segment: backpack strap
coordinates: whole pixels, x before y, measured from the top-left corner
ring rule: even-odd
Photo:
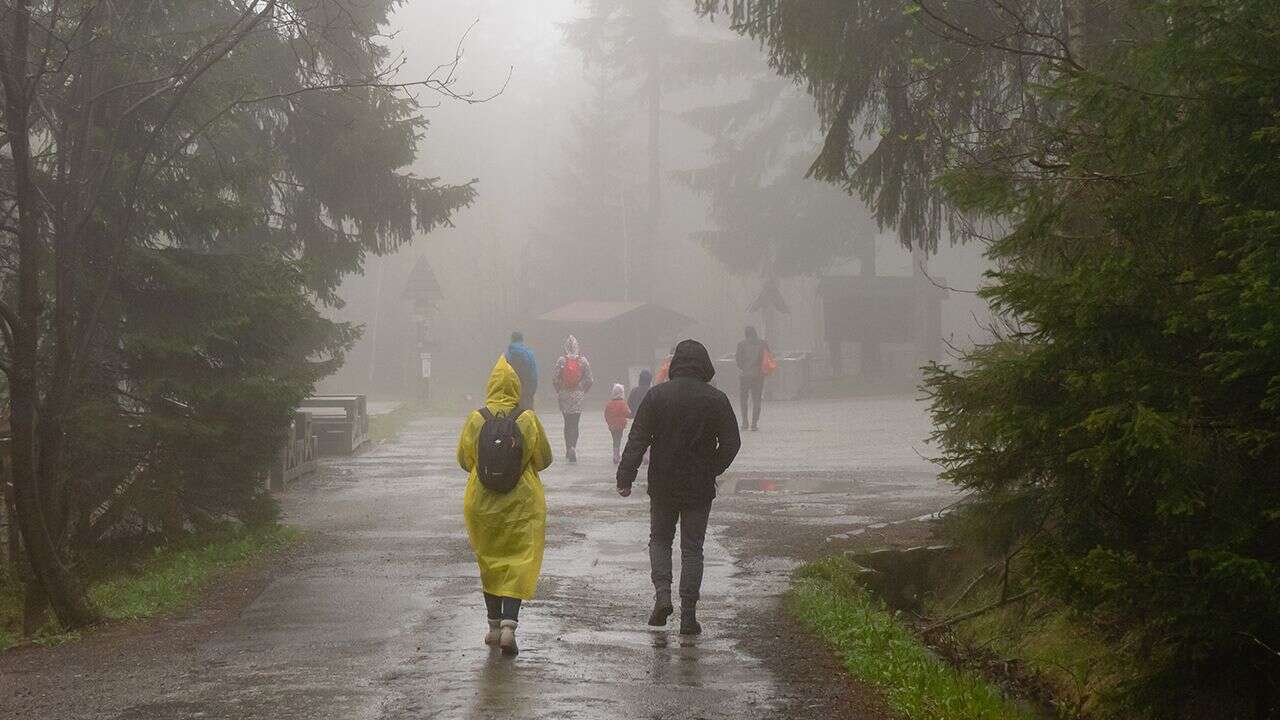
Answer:
[[[486,422],[494,419],[494,416],[490,410],[486,407],[481,407],[478,411]]]

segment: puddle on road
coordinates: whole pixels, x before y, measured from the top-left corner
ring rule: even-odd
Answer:
[[[559,635],[558,640],[570,645],[596,646],[610,648],[623,646],[660,648],[677,651],[682,655],[692,656],[703,654],[707,651],[727,651],[736,654],[733,643],[728,638],[713,638],[709,636],[695,636],[681,635],[669,628],[628,631],[624,630],[576,630]]]
[[[735,476],[727,478],[720,486],[720,492],[738,494],[761,493],[810,494],[844,493],[853,491],[857,485],[851,478],[841,479],[818,476],[780,474],[763,476]]]

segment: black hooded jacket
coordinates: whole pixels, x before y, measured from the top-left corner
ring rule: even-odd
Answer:
[[[630,410],[633,416],[637,412],[640,405],[652,384],[652,373],[648,370],[642,370],[638,379],[638,385],[632,389],[627,401]]]
[[[714,375],[714,368],[704,346],[694,340],[684,340],[677,346],[670,365],[669,381],[651,388],[641,402],[634,419],[617,473],[617,488],[631,488],[645,452],[651,448],[647,493],[654,501],[685,505],[709,502],[716,494],[715,479],[729,468],[741,446],[736,416],[726,395],[708,383]]]

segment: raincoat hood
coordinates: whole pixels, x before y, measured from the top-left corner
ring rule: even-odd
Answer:
[[[647,369],[640,372],[638,378],[638,387],[643,388],[651,387],[653,379],[653,373]]]
[[[574,335],[569,335],[564,342],[564,353],[566,357],[575,357],[579,356],[580,352],[579,342]]]
[[[682,341],[676,346],[670,365],[669,378],[689,377],[708,382],[715,376],[715,370],[707,350],[701,343],[691,339]]]
[[[623,385],[619,384],[613,384],[611,391],[611,398],[615,400],[622,400],[625,396],[625,389]]]
[[[500,356],[493,369],[489,378],[486,389],[486,405],[492,408],[505,409],[509,410],[518,404],[521,390],[521,382],[514,368],[510,365],[505,357]]]

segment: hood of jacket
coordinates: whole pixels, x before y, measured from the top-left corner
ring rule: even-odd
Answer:
[[[653,377],[653,373],[647,369],[640,371],[638,379],[638,388],[648,388],[652,385]]]
[[[567,357],[578,357],[580,354],[580,349],[579,342],[574,335],[569,335],[565,340],[563,345],[564,355]]]
[[[715,370],[707,350],[702,344],[694,340],[682,340],[676,347],[670,365],[668,374],[669,378],[689,377],[708,382],[715,376]]]
[[[616,400],[622,400],[625,396],[625,389],[623,385],[619,384],[613,384],[611,391],[611,399]]]
[[[518,404],[521,390],[521,383],[519,377],[514,369],[503,356],[500,356],[492,370],[486,388],[486,405],[491,409],[497,409],[510,410]]]

